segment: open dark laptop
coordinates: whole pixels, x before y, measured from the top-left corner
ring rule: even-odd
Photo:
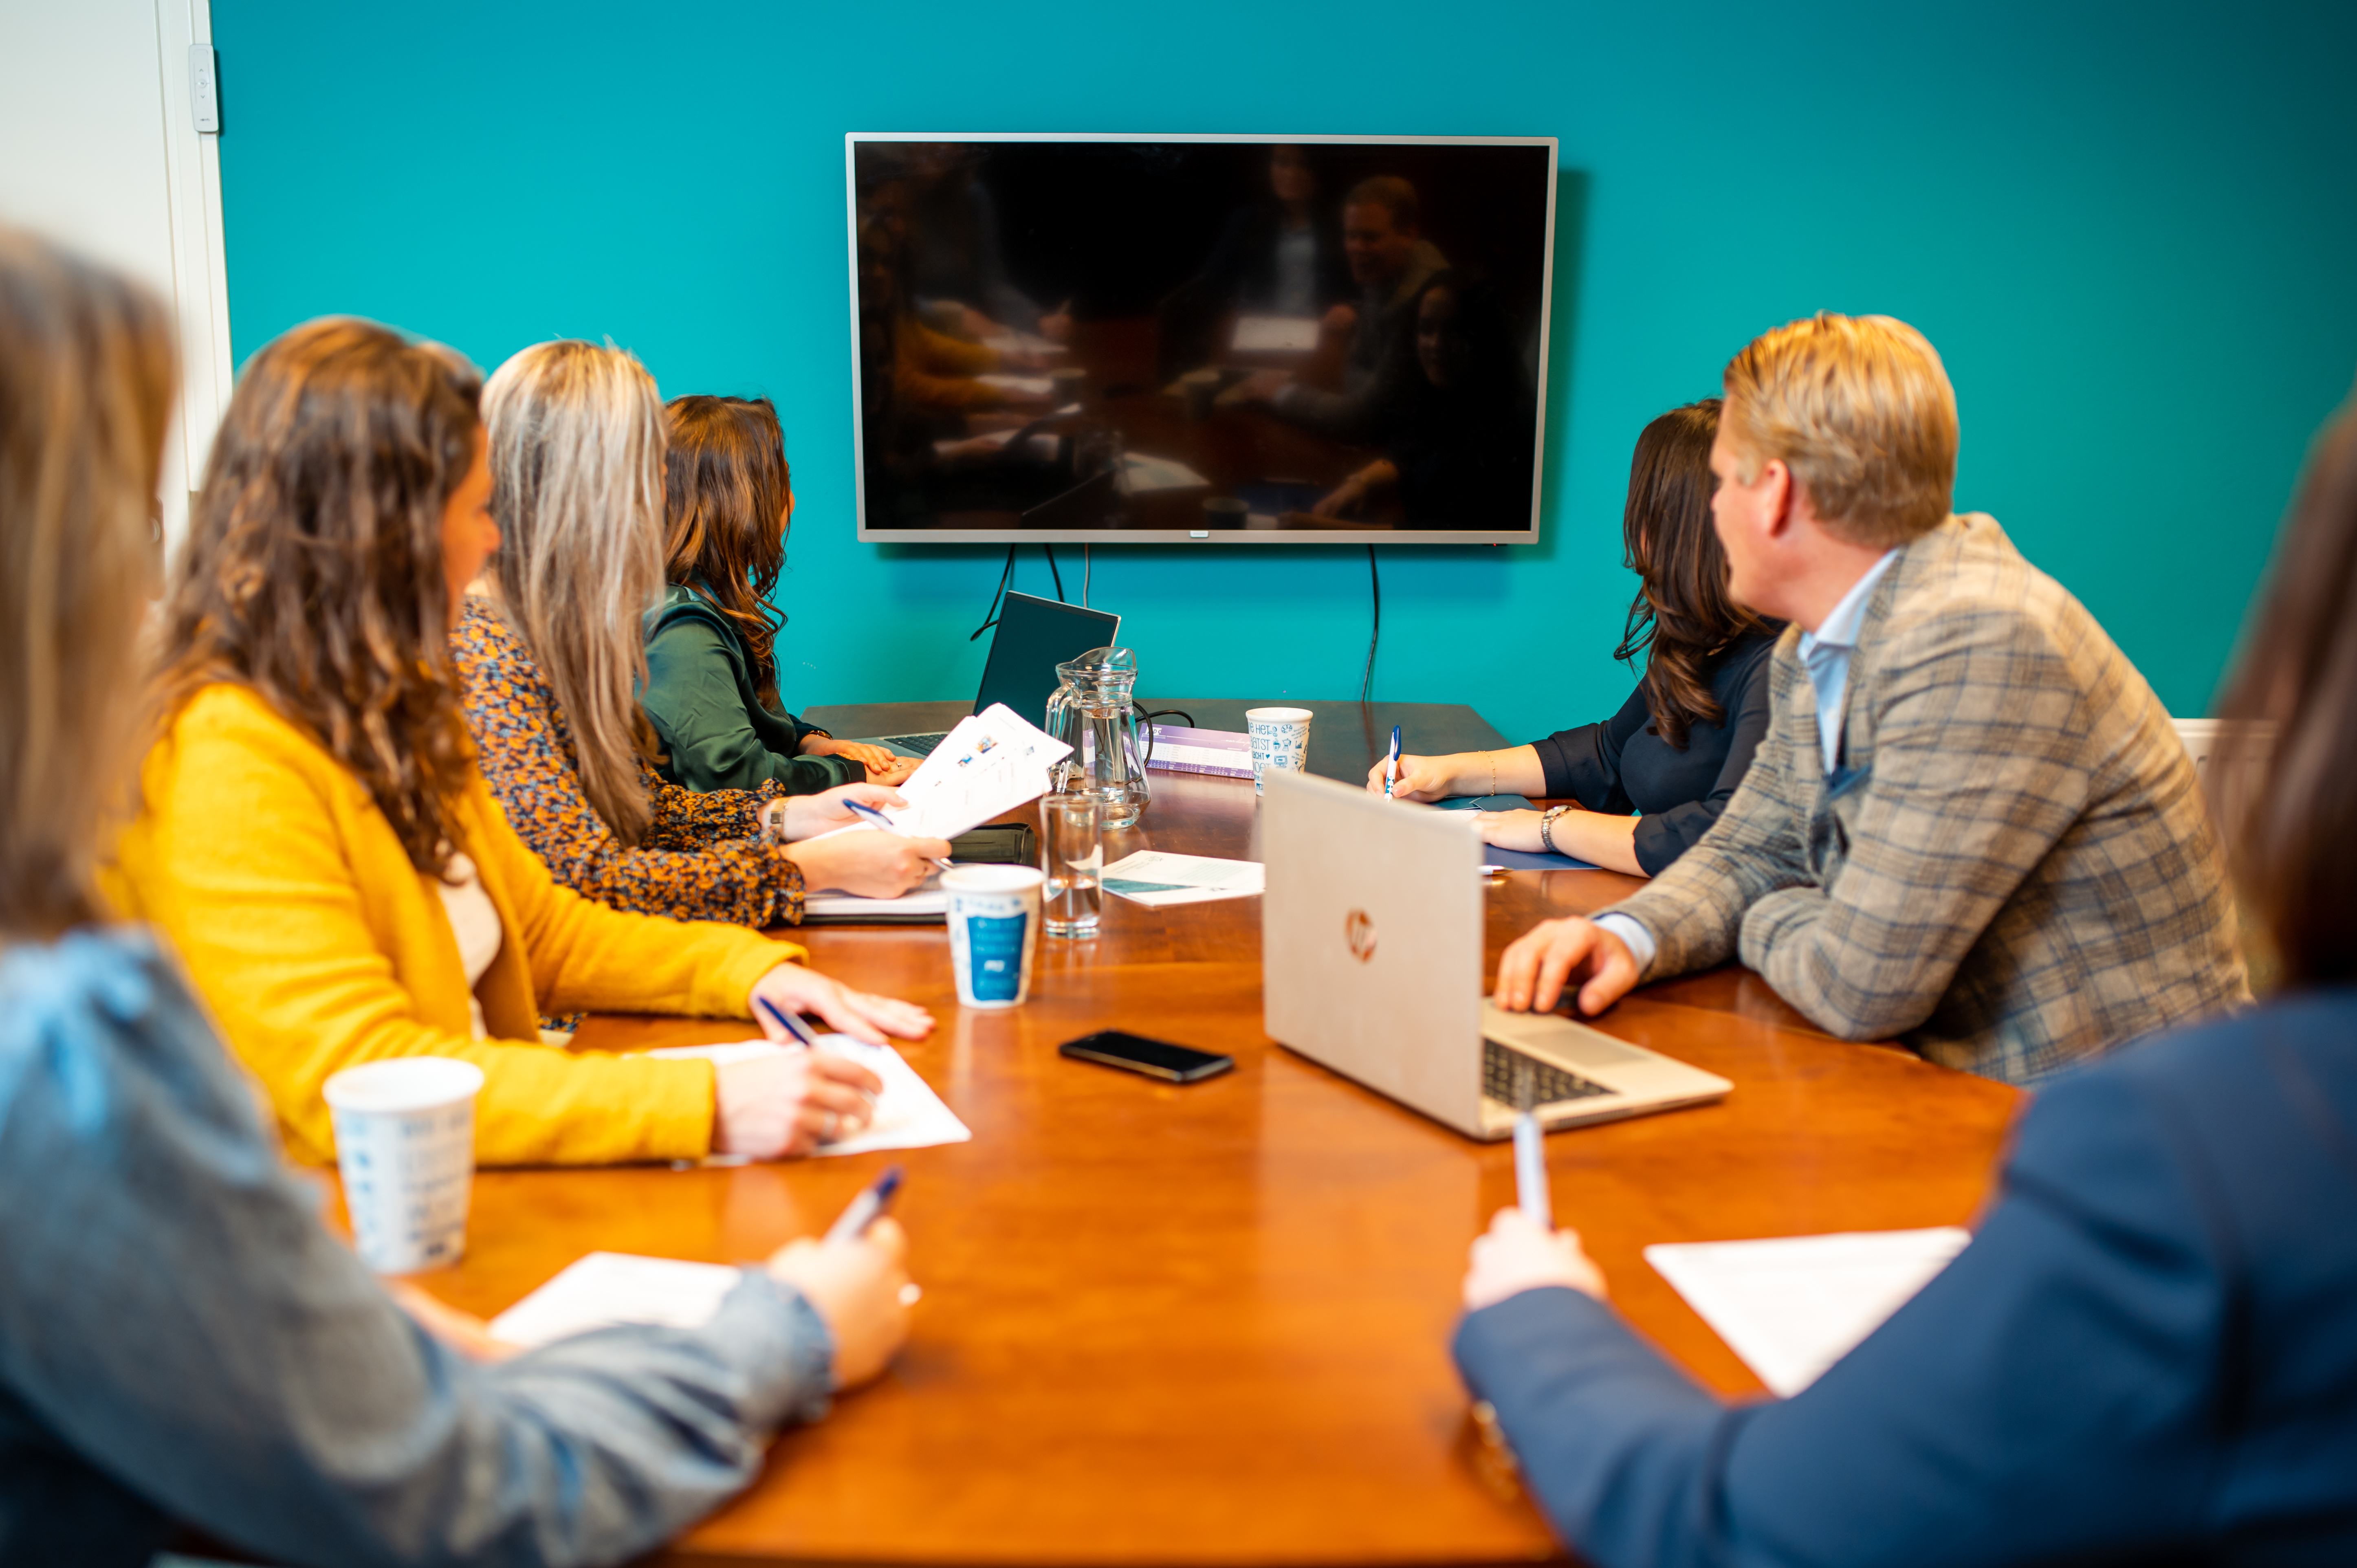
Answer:
[[[973,713],[1001,702],[1032,725],[1044,726],[1047,703],[1058,686],[1055,666],[1095,649],[1117,645],[1121,617],[1011,591],[1005,596]],[[879,737],[880,743],[914,756],[928,756],[945,736],[945,733]]]

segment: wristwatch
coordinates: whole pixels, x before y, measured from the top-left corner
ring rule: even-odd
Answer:
[[[1566,805],[1557,805],[1544,811],[1540,817],[1539,829],[1542,843],[1548,852],[1561,854],[1565,853],[1553,843],[1551,833],[1555,820],[1572,809]]]
[[[778,799],[766,803],[760,810],[758,817],[762,843],[780,846],[786,842],[784,822],[787,801],[783,799]]]

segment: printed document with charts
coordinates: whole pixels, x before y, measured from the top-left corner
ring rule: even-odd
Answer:
[[[981,714],[962,719],[898,789],[909,804],[884,810],[898,828],[912,835],[950,839],[1028,802],[1048,791],[1050,768],[1071,753],[1071,746],[1046,735],[1002,703],[994,703]]]

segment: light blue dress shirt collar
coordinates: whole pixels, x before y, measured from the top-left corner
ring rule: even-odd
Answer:
[[[1839,753],[1843,708],[1850,660],[1866,610],[1877,585],[1901,552],[1894,546],[1867,569],[1829,612],[1813,633],[1803,633],[1797,650],[1815,692],[1817,723],[1824,767],[1828,776],[1834,771]],[[1630,950],[1641,977],[1651,967],[1658,950],[1652,934],[1631,916],[1608,911],[1597,917],[1595,924],[1619,937]]]
[[[1803,632],[1798,642],[1798,654],[1810,678],[1816,698],[1816,714],[1824,769],[1830,776],[1839,757],[1843,708],[1850,661],[1858,632],[1874,588],[1901,552],[1894,546],[1867,569],[1835,606],[1813,632]]]

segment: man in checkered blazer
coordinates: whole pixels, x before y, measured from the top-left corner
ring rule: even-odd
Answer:
[[[1638,983],[1740,959],[1820,1027],[1848,1040],[1899,1038],[1936,1062],[2023,1084],[2160,1026],[2225,1009],[2248,997],[2223,861],[2186,753],[2158,700],[2083,606],[2020,555],[1993,519],[1949,513],[1957,439],[1953,394],[1932,346],[1902,322],[1824,315],[1764,334],[1728,365],[1713,505],[1737,599],[1791,623],[1772,654],[1770,728],[1743,784],[1712,831],[1649,887],[1588,920],[1547,921],[1511,947],[1501,962],[1496,1000],[1506,1008],[1551,1007],[1568,980],[1592,1014]]]

